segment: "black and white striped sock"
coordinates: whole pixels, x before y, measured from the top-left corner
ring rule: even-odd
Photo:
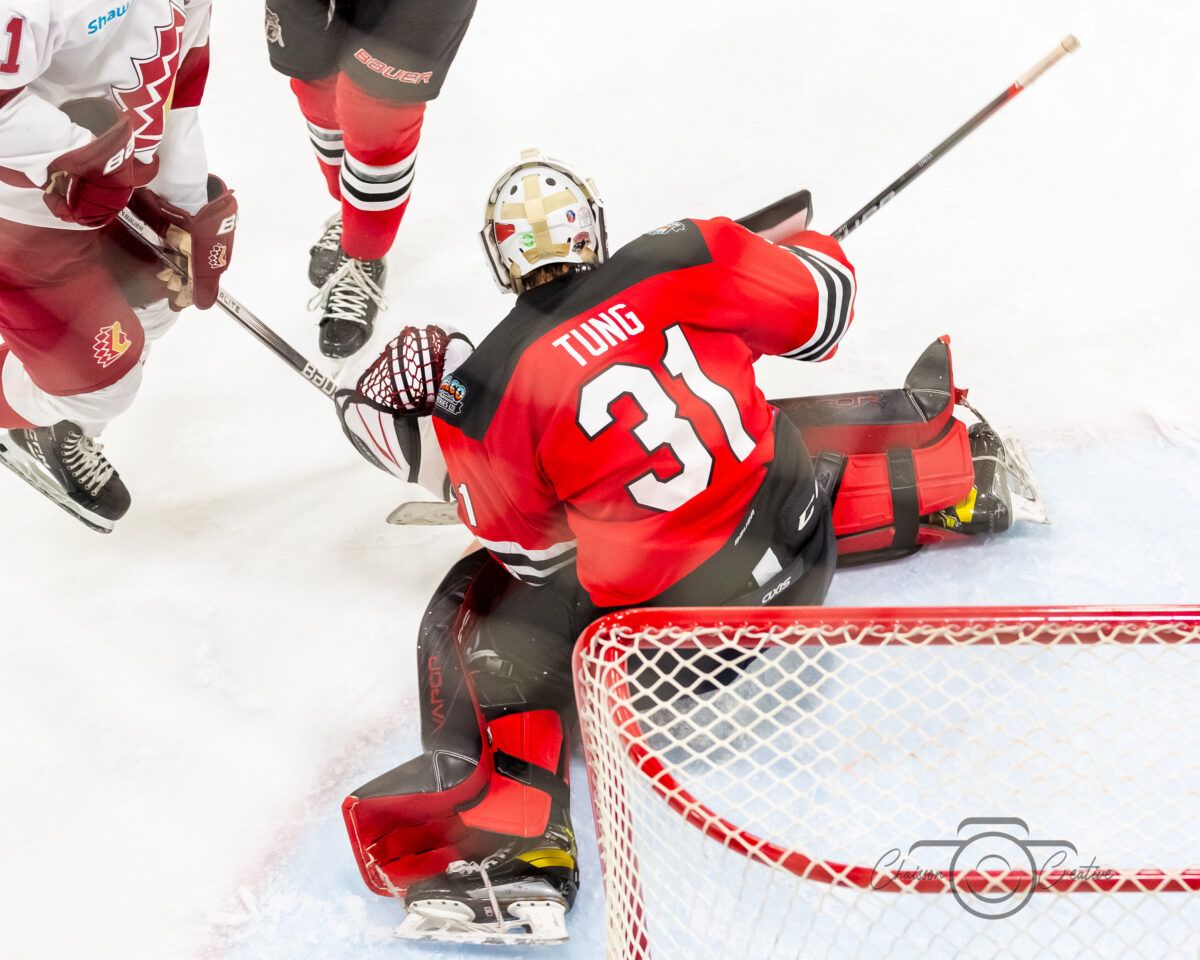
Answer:
[[[341,185],[343,200],[356,208],[366,211],[384,211],[397,209],[407,202],[414,176],[417,150],[396,163],[383,166],[375,166],[364,163],[346,152],[341,173]]]

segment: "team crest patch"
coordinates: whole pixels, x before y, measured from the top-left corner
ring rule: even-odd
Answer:
[[[115,322],[110,326],[104,327],[99,332],[94,341],[94,355],[98,364],[103,368],[107,368],[121,357],[131,346],[132,342],[123,330],[120,322]]]
[[[226,244],[222,243],[215,243],[209,251],[208,260],[208,266],[213,270],[218,270],[227,266],[228,262],[228,248]]]
[[[271,10],[269,6],[265,6],[265,25],[266,35],[268,43],[277,45],[281,47],[285,47],[281,22],[279,16]]]
[[[645,235],[652,236],[657,236],[675,233],[680,233],[685,231],[686,227],[684,223],[680,221],[674,221],[649,231]]]
[[[449,377],[440,384],[435,407],[450,415],[457,416],[461,414],[467,391],[466,385],[456,377]]]

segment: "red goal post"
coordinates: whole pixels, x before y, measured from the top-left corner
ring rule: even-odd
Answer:
[[[732,608],[632,610],[606,617],[587,629],[575,649],[574,674],[605,883],[608,956],[616,958],[867,956],[1200,956],[1200,608]]]

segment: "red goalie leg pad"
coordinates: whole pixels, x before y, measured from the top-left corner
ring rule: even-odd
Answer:
[[[952,416],[955,404],[965,399],[966,392],[955,387],[949,338],[943,336],[930,345],[912,367],[902,388],[779,400],[774,403],[797,425],[827,487],[835,496],[832,516],[841,556],[881,551],[906,551],[924,543],[948,538],[947,532],[921,525],[919,518],[957,503],[969,494],[975,478],[966,426]]]
[[[483,762],[469,767],[469,773],[448,789],[441,789],[446,771],[441,757],[427,753],[361,788],[343,802],[342,811],[354,854],[365,883],[373,892],[385,896],[402,896],[409,884],[444,871],[455,860],[474,858],[469,832],[458,814],[463,805],[474,803],[485,791],[492,774],[489,756]]]
[[[397,104],[375,99],[342,74],[337,85],[337,112],[345,137],[345,156],[341,171],[341,193],[344,219],[343,248],[352,257],[365,260],[383,258],[391,248],[406,210],[415,172],[416,156],[425,110],[425,103]]]
[[[974,482],[974,470],[966,426],[955,419],[943,437],[929,446],[914,450],[896,449],[883,453],[854,455],[847,459],[833,509],[833,518],[840,556],[885,549],[904,548],[946,538],[944,532],[920,526],[918,518],[961,502],[969,494]]]
[[[463,822],[472,828],[510,836],[533,837],[545,832],[551,815],[552,797],[556,783],[566,782],[566,755],[562,722],[558,714],[551,710],[537,710],[498,718],[487,725],[492,738],[493,760],[498,775],[492,778],[487,794],[479,804],[461,815]]]

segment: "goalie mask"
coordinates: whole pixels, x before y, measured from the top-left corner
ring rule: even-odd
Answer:
[[[580,176],[569,167],[532,149],[523,151],[521,161],[506,171],[492,188],[485,210],[485,221],[481,239],[495,278],[502,290],[523,294],[527,275],[540,268],[555,263],[593,265],[605,262],[607,249],[602,203],[591,180]]]

